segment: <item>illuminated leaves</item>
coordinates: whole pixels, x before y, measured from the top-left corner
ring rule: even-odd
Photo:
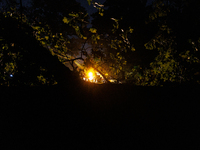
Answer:
[[[69,18],[64,17],[63,20],[64,23],[68,24],[71,20],[67,19]]]
[[[92,33],[97,33],[97,29],[93,28],[91,28],[88,30]]]
[[[147,49],[152,50],[156,47],[154,46],[152,46],[154,45],[150,42],[149,42],[144,45],[146,48]]]
[[[99,11],[99,15],[102,16],[105,14],[103,13],[104,11],[104,9],[103,9],[99,7],[98,6]]]
[[[77,13],[69,13],[69,16],[77,18],[79,17],[79,14]]]
[[[49,36],[45,36],[45,39],[48,40],[49,38]]]
[[[188,50],[189,51],[187,51],[178,55],[182,58],[184,58],[182,59],[189,63],[199,63],[199,58],[197,57]]]
[[[97,9],[99,13],[100,16],[103,16],[104,15],[103,11],[104,13],[104,8],[103,10],[104,5],[100,4],[101,3],[94,2],[91,0],[87,0],[87,1],[89,5],[93,4],[93,7]]]
[[[57,45],[53,46],[57,49],[59,46]]]
[[[3,69],[7,72],[11,72],[10,73],[14,71],[15,66],[13,62],[8,62],[10,63],[5,63],[5,68]]]
[[[132,33],[133,33],[133,30],[130,26],[129,28],[129,32]]]
[[[39,81],[40,82],[43,84],[46,84],[47,80],[46,82],[46,77],[45,79],[43,75],[39,75],[41,76],[37,76],[37,78]]]
[[[131,50],[131,51],[135,51],[135,49],[132,45]]]
[[[114,18],[112,18],[110,19],[115,21],[115,25],[114,23],[113,26],[112,32],[115,33],[119,27],[119,20]]]

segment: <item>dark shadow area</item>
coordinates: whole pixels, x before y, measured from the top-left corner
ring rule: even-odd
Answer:
[[[130,149],[134,148],[139,149],[178,149],[182,148],[199,149],[199,91],[199,87],[190,86],[180,87],[141,87],[125,85],[99,85],[83,82],[78,84],[74,84],[62,86],[33,87],[25,88],[14,87],[8,88],[1,88],[1,121],[3,125],[1,132],[3,143],[8,149],[26,148],[30,149],[42,148],[46,149],[50,148],[55,149],[63,148],[72,149]]]

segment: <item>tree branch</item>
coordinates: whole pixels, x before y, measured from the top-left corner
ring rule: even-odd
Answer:
[[[107,80],[105,81],[109,84],[111,84],[111,83],[102,72],[91,63],[92,67],[93,68],[99,73],[103,76],[104,80]]]
[[[63,61],[65,62],[79,60],[77,59],[85,60],[81,57],[78,57],[78,58],[67,60]]]

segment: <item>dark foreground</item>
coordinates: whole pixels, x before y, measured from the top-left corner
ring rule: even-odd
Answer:
[[[57,86],[51,87],[25,88],[1,88],[1,112],[0,116],[1,124],[1,142],[4,149],[91,149],[95,150],[102,149],[165,149],[200,149],[200,118],[199,114],[200,88],[191,86],[169,88],[147,87],[137,87],[121,85],[97,85],[82,83],[79,85],[61,87]]]

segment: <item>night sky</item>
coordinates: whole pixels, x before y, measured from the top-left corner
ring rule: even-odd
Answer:
[[[75,0],[80,3],[81,3],[81,7],[82,5],[85,9],[86,7],[87,12],[88,10],[89,15],[90,15],[98,10],[91,5],[89,7],[87,0]],[[27,5],[30,1],[31,0],[21,0],[23,1],[23,5]],[[94,1],[101,3],[102,4],[107,0],[96,0]],[[148,4],[151,4],[153,0],[148,0]]]
[[[85,9],[86,7],[86,11],[87,10],[89,14],[91,14],[97,11],[98,10],[91,5],[89,7],[87,0],[75,0],[80,3],[81,3],[81,4]],[[99,1],[102,5],[106,0],[97,0],[98,3]]]
[[[90,16],[91,14],[96,12],[98,10],[91,5],[89,7],[87,0],[75,0],[80,3],[81,3],[81,6],[85,8]],[[101,3],[102,4],[107,0],[96,0],[94,1]],[[148,0],[147,5],[152,3],[153,0]],[[94,19],[92,17],[88,20],[90,20],[91,23],[91,20]]]
[[[81,3],[81,4],[85,9],[86,7],[86,9],[90,15],[91,14],[93,13],[97,10],[91,5],[89,7],[87,0],[75,0],[80,3]],[[27,4],[31,1],[29,0],[22,0],[23,5],[29,5]],[[101,3],[102,4],[107,0],[96,0],[96,1]]]
[[[98,10],[91,5],[89,7],[87,0],[75,0],[80,3],[81,3],[81,4],[85,9],[86,7],[86,11],[87,10],[89,14],[91,14],[97,11]],[[107,0],[95,0],[98,2],[102,4]],[[153,0],[148,0],[148,4],[151,4]]]

